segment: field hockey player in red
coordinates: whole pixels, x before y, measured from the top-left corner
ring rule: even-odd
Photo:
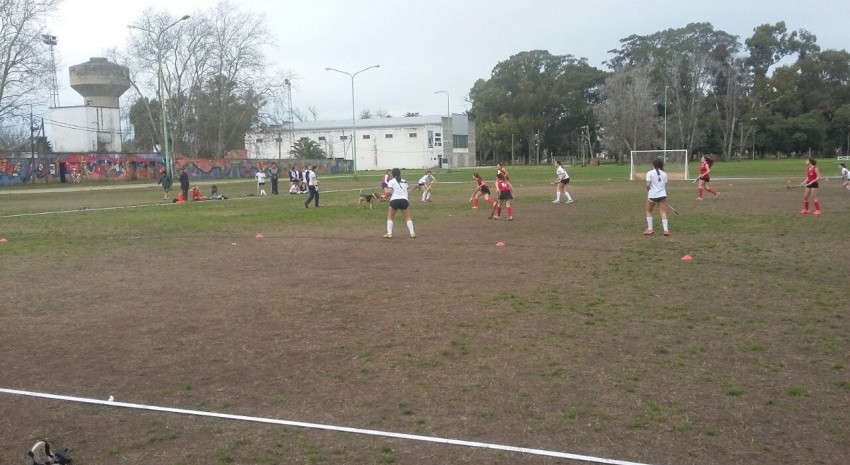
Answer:
[[[511,200],[513,199],[512,192],[512,187],[509,181],[506,179],[504,174],[500,172],[497,176],[496,186],[499,192],[498,196],[498,200],[494,207],[496,213],[495,218],[499,220],[502,210],[502,204],[504,203],[507,209],[507,221],[513,221],[512,214]],[[492,210],[489,219],[494,218]]]
[[[701,163],[699,168],[698,187],[697,186],[698,196],[697,200],[703,200],[703,192],[706,190],[714,195],[715,199],[719,197],[719,194],[709,186],[711,168],[713,164],[713,159],[709,157],[703,156],[701,158]]]
[[[820,205],[817,197],[818,187],[818,183],[820,179],[820,172],[816,165],[817,164],[817,160],[813,158],[807,158],[807,171],[806,178],[803,184],[804,188],[804,206],[800,213],[801,214],[807,214],[809,211],[809,200],[811,196],[814,206],[814,215],[821,215]]]
[[[490,206],[493,206],[495,202],[490,196],[490,190],[488,186],[479,173],[474,173],[473,177],[476,182],[476,189],[470,198],[473,203],[472,209],[477,209],[479,204],[479,200],[482,196]]]

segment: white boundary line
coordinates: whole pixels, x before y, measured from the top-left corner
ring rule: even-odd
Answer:
[[[94,399],[0,388],[0,393],[57,400],[106,406],[207,417],[289,426],[385,437],[454,445],[477,448],[489,449],[568,459],[588,462],[615,465],[650,465],[641,463],[610,459],[553,451],[454,439],[356,428],[276,419],[182,409]]]

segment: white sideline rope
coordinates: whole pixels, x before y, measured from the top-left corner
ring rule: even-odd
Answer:
[[[0,388],[0,393],[98,405],[161,412],[253,422],[350,433],[437,443],[521,453],[613,465],[650,465],[641,463],[610,459],[553,451],[488,443],[410,434],[320,424],[240,415],[182,409],[95,399]]]

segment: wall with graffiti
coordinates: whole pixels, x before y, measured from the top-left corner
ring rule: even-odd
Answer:
[[[0,186],[8,186],[29,183],[43,184],[50,183],[121,182],[125,181],[148,180],[155,181],[165,166],[161,154],[122,154],[60,153],[58,154],[40,154],[38,158],[18,157],[0,158]],[[206,159],[177,157],[175,161],[176,172],[184,168],[192,179],[251,178],[260,170],[270,174],[276,166],[282,177],[287,177],[290,167],[301,169],[308,165],[316,165],[318,173],[323,174],[345,173],[352,170],[351,161],[335,159],[311,160],[284,159],[280,160],[240,159]]]

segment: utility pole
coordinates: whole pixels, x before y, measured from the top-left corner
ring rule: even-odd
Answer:
[[[30,166],[31,178],[33,184],[35,184],[35,161],[34,163],[35,154],[34,133],[35,129],[33,117],[33,107],[30,103],[30,134],[31,156],[31,162]]]

